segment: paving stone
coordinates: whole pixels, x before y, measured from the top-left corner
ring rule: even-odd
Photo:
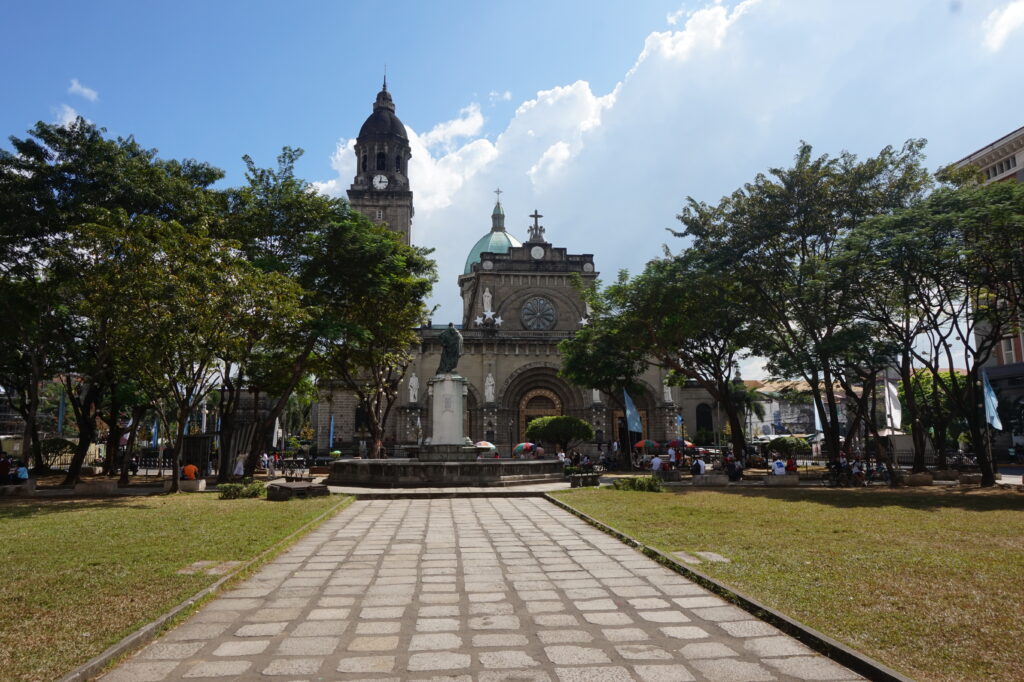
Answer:
[[[207,643],[201,642],[187,642],[173,643],[156,642],[146,647],[138,654],[138,658],[151,660],[170,659],[174,659],[179,660],[191,657],[199,651]]]
[[[511,603],[505,602],[500,602],[496,603],[491,603],[469,604],[469,615],[512,615],[514,612],[514,607]]]
[[[410,651],[429,650],[437,650],[456,649],[461,647],[463,642],[461,636],[453,633],[431,633],[427,634],[419,634],[413,635],[409,648]]]
[[[239,640],[237,641],[227,641],[220,644],[213,652],[214,656],[228,657],[231,656],[248,656],[262,653],[270,644],[270,640]]]
[[[527,611],[532,614],[559,612],[565,610],[565,604],[560,601],[536,601],[532,602],[526,602]]]
[[[747,639],[743,644],[745,649],[757,656],[762,657],[808,655],[812,653],[810,649],[799,642],[787,636],[777,635],[778,636],[759,637]]]
[[[419,632],[439,632],[460,630],[461,622],[458,618],[421,618],[416,620],[415,629]]]
[[[646,644],[625,644],[616,646],[615,648],[619,655],[628,660],[670,660],[673,658],[672,654],[657,646]]]
[[[250,661],[240,660],[235,660],[231,661],[204,661],[194,666],[181,676],[190,679],[195,678],[236,677],[248,671],[252,664]]]
[[[470,654],[447,652],[432,652],[430,653],[417,653],[410,656],[407,669],[412,672],[432,670],[443,670],[463,668],[470,666]]]
[[[478,674],[477,678],[477,682],[551,682],[551,678],[548,672],[540,670],[514,670],[512,671],[484,671]]]
[[[399,636],[366,636],[364,637],[356,637],[348,644],[348,650],[353,651],[388,651],[397,648]]]
[[[583,614],[584,619],[593,624],[600,625],[628,625],[633,623],[632,619],[624,613],[618,612],[589,612]]]
[[[769,670],[757,663],[726,658],[693,661],[691,665],[712,682],[762,682],[778,679]]]
[[[627,600],[634,608],[647,610],[664,609],[672,606],[668,602],[659,598],[648,597],[644,598],[632,598]]]
[[[634,678],[625,667],[585,667],[583,668],[557,668],[556,672],[560,682],[634,682]]]
[[[335,637],[288,637],[281,641],[275,653],[283,655],[318,655],[325,656],[333,653],[341,640]]]
[[[683,665],[675,664],[673,665],[635,665],[634,670],[643,682],[690,682],[696,679]]]
[[[287,608],[275,609],[265,608],[253,612],[246,616],[245,620],[248,622],[267,622],[290,621],[299,618],[302,610],[298,608]],[[236,615],[232,620],[238,619]]]
[[[367,621],[357,623],[355,631],[356,635],[369,635],[392,634],[398,633],[401,628],[401,621]]]
[[[366,657],[350,657],[342,658],[335,669],[339,672],[350,673],[387,673],[393,670],[395,663],[395,656],[368,656]]]
[[[709,636],[709,632],[698,626],[670,626],[659,628],[663,634],[669,637],[680,639],[701,639]]]
[[[601,631],[609,642],[616,642],[639,641],[650,639],[650,636],[647,632],[640,628],[606,628]]]
[[[578,625],[579,621],[575,616],[568,614],[540,614],[533,617],[534,623],[540,626],[549,627],[572,626]]]
[[[645,620],[656,623],[674,623],[689,622],[690,618],[680,611],[672,610],[663,611],[659,610],[657,611],[639,611],[638,615]]]
[[[170,672],[178,665],[178,661],[131,661],[114,670],[103,678],[104,682],[159,682],[165,679]]]
[[[228,628],[230,624],[226,623],[187,623],[173,630],[164,637],[164,639],[176,641],[199,640],[210,640],[220,635]]]
[[[405,608],[400,606],[398,607],[390,606],[388,607],[371,607],[363,608],[360,612],[360,619],[390,619],[401,618],[404,614]]]
[[[520,627],[520,621],[518,617],[514,616],[502,616],[485,616],[469,618],[469,629],[476,630],[497,629],[518,630]]]
[[[574,606],[581,611],[598,611],[613,610],[618,607],[612,599],[596,599],[594,600],[587,600],[574,602]]]
[[[706,643],[697,643],[687,644],[679,650],[681,655],[687,659],[716,658],[735,656],[739,654],[724,644],[717,642],[708,642]]]
[[[718,607],[694,609],[690,612],[705,620],[720,622],[727,621],[748,620],[751,615],[735,606]]]
[[[600,649],[566,645],[548,646],[544,648],[545,654],[551,662],[557,665],[580,665],[589,664],[610,663],[608,656]]]
[[[529,641],[526,636],[517,634],[506,634],[482,634],[474,635],[472,639],[472,646],[476,648],[486,647],[513,646],[527,646]]]
[[[754,620],[749,620],[745,621],[736,621],[719,623],[719,627],[733,637],[754,637],[774,635],[779,634],[779,631],[774,627],[762,621]]]
[[[535,660],[525,651],[510,650],[508,651],[489,651],[479,653],[478,657],[482,665],[486,668],[515,669],[526,668],[541,665]]]
[[[803,680],[845,680],[862,679],[851,671],[822,656],[795,656],[783,658],[770,658],[764,659],[764,663],[782,674]]]
[[[283,632],[288,623],[287,621],[278,622],[261,623],[245,625],[235,631],[235,636],[240,637],[265,637],[278,635]]]
[[[581,630],[547,630],[536,632],[538,639],[544,644],[581,643],[588,643],[592,641],[593,637],[589,632]],[[477,646],[476,642],[474,637],[474,646]]]
[[[291,631],[291,635],[297,637],[309,637],[339,635],[343,634],[349,625],[348,621],[308,621],[300,623]]]
[[[460,613],[460,607],[457,605],[435,605],[429,606],[421,607],[418,612],[419,618],[458,616]]]
[[[262,671],[264,675],[274,676],[316,675],[322,665],[323,659],[317,658],[288,658],[286,659],[278,659],[272,660],[268,666]]]

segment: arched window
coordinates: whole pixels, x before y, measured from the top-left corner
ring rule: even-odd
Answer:
[[[367,169],[367,158],[366,154],[363,154],[361,160],[361,169],[364,173]]]
[[[386,170],[386,154],[383,152],[378,152],[376,156],[376,170],[381,171]]]
[[[395,170],[400,172],[403,170],[402,165],[402,158],[400,155],[395,157]]]

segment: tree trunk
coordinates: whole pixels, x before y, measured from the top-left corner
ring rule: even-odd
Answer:
[[[69,399],[73,407],[79,431],[79,441],[74,454],[67,474],[62,485],[74,485],[79,481],[81,470],[89,450],[96,436],[96,422],[100,390],[95,384],[89,384],[79,396],[72,395],[71,391],[68,391]]]
[[[182,466],[182,460],[181,458],[186,428],[186,423],[190,410],[186,407],[179,407],[178,414],[178,422],[176,430],[176,439],[173,447],[172,466],[172,477],[171,486],[169,492],[176,493],[180,491],[180,474]]]
[[[730,426],[733,454],[737,460],[741,459],[745,450],[745,436],[743,430],[742,420],[740,416],[739,411],[731,401],[727,401],[723,406],[726,412],[728,421]]]
[[[910,353],[904,352],[901,359],[900,374],[904,390],[904,397],[910,417],[913,448],[913,456],[912,473],[920,473],[926,471],[925,460],[926,441],[923,424],[914,391]],[[901,424],[894,424],[893,429],[899,429]]]
[[[129,464],[131,459],[140,425],[145,416],[147,409],[145,406],[137,406],[132,409],[131,418],[131,424],[125,450],[122,456],[121,463],[118,487],[128,487],[129,483]]]

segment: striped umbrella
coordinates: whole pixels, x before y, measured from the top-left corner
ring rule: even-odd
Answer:
[[[655,441],[649,439],[645,439],[637,442],[634,447],[638,449],[655,449],[659,448],[659,444]]]
[[[520,454],[533,451],[536,446],[532,443],[528,442],[518,443],[513,449],[513,453]]]

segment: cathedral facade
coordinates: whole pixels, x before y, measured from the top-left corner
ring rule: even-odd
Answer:
[[[524,243],[506,230],[504,209],[498,190],[488,229],[470,249],[458,283],[463,303],[462,321],[455,321],[464,339],[464,352],[456,371],[469,381],[464,431],[473,441],[490,440],[506,457],[512,445],[525,440],[525,429],[533,418],[552,415],[572,415],[588,421],[595,429],[595,440],[580,449],[594,453],[626,438],[620,400],[571,383],[559,376],[560,360],[558,344],[587,323],[588,310],[572,283],[574,275],[592,284],[598,275],[592,254],[574,253],[549,241],[539,213],[534,210]],[[356,142],[357,173],[348,195],[353,207],[376,222],[385,224],[410,242],[413,201],[406,169],[410,154],[406,130],[396,116],[394,104],[385,84]],[[427,382],[436,373],[441,355],[440,335],[448,321],[436,326],[429,324],[417,331],[420,341],[387,424],[387,446],[412,446],[431,437]],[[644,393],[632,396],[644,426],[643,437],[660,441],[679,437],[683,432],[676,415],[690,425],[710,413],[707,394],[700,389],[665,386],[665,372],[652,366],[641,378]],[[314,413],[317,451],[340,450],[346,454],[359,454],[366,449],[368,436],[355,397],[340,387],[324,381]]]

